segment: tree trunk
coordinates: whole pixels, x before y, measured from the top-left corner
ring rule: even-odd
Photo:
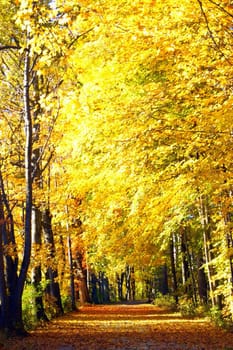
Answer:
[[[23,322],[22,313],[22,296],[30,262],[31,254],[31,227],[32,205],[32,123],[30,107],[30,97],[29,93],[30,85],[29,81],[30,73],[30,51],[28,47],[25,51],[24,70],[24,113],[25,135],[25,189],[26,195],[25,212],[24,235],[24,241],[23,258],[19,275],[16,288],[12,293],[10,300],[9,311],[11,318],[11,328],[18,333],[25,333]]]
[[[165,264],[158,269],[158,291],[164,295],[168,294],[169,290],[168,284],[168,280],[167,265]]]
[[[182,227],[181,230],[182,230],[181,235],[181,245],[182,263],[182,278],[183,286],[185,287],[185,291],[187,294],[188,290],[187,282],[188,280],[190,275],[189,268],[187,253],[187,244],[185,228]]]
[[[198,272],[198,289],[199,297],[201,304],[207,304],[207,286],[206,275],[204,269],[204,261],[202,253],[202,251],[201,250],[198,254],[197,260]]]
[[[2,329],[6,331],[9,325],[8,326],[9,316],[8,305],[7,290],[4,271],[4,262],[3,245],[2,236],[3,238],[5,227],[5,220],[3,207],[1,190],[0,193],[0,306],[1,304],[0,311],[0,329]]]
[[[131,286],[132,294],[132,298],[133,302],[135,300],[136,290],[135,276],[134,271],[134,266],[132,266],[131,269]]]
[[[98,280],[95,274],[95,273],[92,272],[90,276],[91,295],[91,299],[92,303],[97,304],[99,303],[98,293],[97,284]]]
[[[118,300],[121,301],[123,300],[123,286],[125,274],[124,272],[119,275],[117,272],[116,277],[117,288],[118,294]]]
[[[48,208],[46,210],[42,212],[42,225],[44,233],[46,249],[47,251],[47,260],[49,261],[49,265],[46,272],[46,277],[48,284],[46,290],[47,294],[51,296],[55,302],[55,307],[56,309],[55,316],[58,316],[64,314],[61,300],[60,289],[58,281],[57,282],[58,277],[58,273],[56,261],[54,240],[52,228],[52,217]]]
[[[42,321],[48,321],[45,311],[43,301],[41,285],[41,281],[42,275],[40,258],[38,262],[37,260],[37,256],[40,255],[40,252],[42,244],[42,239],[41,235],[42,231],[42,215],[40,210],[34,206],[32,212],[32,249],[33,247],[32,256],[32,261],[33,259],[37,262],[33,265],[31,276],[32,282],[36,292],[35,300],[34,300],[36,312],[36,321],[44,320]]]
[[[90,298],[87,286],[87,279],[86,272],[83,268],[82,263],[83,258],[81,253],[78,252],[76,255],[76,260],[77,276],[78,280],[79,292],[80,302],[81,304],[90,303]]]
[[[175,246],[174,245],[174,236],[173,234],[170,240],[170,258],[171,270],[172,276],[173,288],[173,292],[175,300],[175,301],[178,305],[178,294],[177,296],[178,286],[176,272],[176,267],[174,253]]]
[[[14,231],[14,224],[12,212],[6,195],[1,170],[0,171],[0,223],[1,229],[0,260],[1,258],[0,265],[1,265],[0,269],[2,273],[0,272],[1,277],[0,282],[0,291],[1,307],[2,311],[3,321],[2,325],[6,330],[12,328],[11,321],[11,316],[9,312],[9,307],[12,302],[12,296],[16,289],[18,278],[17,274],[18,260]],[[13,255],[7,255],[7,249],[4,255],[4,246],[6,247],[10,244],[13,248]],[[6,210],[7,220],[4,213],[4,212],[4,207]]]
[[[229,223],[231,228],[232,223],[231,216],[230,212],[229,214],[228,212],[224,217],[225,224],[226,226],[226,244],[229,251],[232,251],[233,246],[233,241],[232,232],[230,228],[229,230]],[[230,271],[229,275],[230,289],[230,301],[231,299],[230,305],[232,311],[233,309],[233,299],[232,301],[233,295],[233,256],[232,252],[229,254],[229,261]]]
[[[205,261],[207,272],[208,281],[210,296],[212,306],[216,306],[217,303],[214,294],[215,289],[215,285],[212,279],[212,270],[210,266],[210,264],[212,259],[210,250],[211,246],[211,241],[210,234],[209,230],[210,230],[209,220],[207,206],[202,197],[200,197],[199,213],[201,221],[201,223],[203,231],[203,239],[204,247]]]
[[[68,233],[67,239],[68,257],[70,273],[70,283],[71,301],[71,306],[72,310],[76,310],[77,309],[76,305],[75,288],[74,277],[74,273],[73,258],[72,253],[71,238],[69,232]]]
[[[193,262],[194,258],[193,259],[194,254],[193,254],[192,247],[190,248],[190,246],[187,239],[187,235],[185,235],[186,239],[186,243],[187,257],[189,268],[189,269],[191,280],[192,296],[193,302],[196,306],[197,304],[197,285],[194,272],[194,266]],[[191,254],[190,250],[192,251],[192,253]]]
[[[126,265],[125,275],[126,279],[125,278],[126,288],[126,300],[131,300],[131,267],[128,265]]]
[[[188,234],[188,226],[184,226],[183,228],[182,226],[181,237],[181,243],[182,263],[182,268],[183,284],[185,287],[185,291],[187,295],[192,297],[193,302],[196,306],[197,300],[197,292],[196,283],[193,271],[193,267],[192,258],[189,245]]]

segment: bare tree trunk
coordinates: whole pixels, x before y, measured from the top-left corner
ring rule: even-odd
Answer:
[[[134,271],[135,273],[134,266],[132,266],[131,269],[131,284],[132,294],[132,298],[133,302],[135,300],[136,290],[135,276]]]
[[[190,294],[190,290],[192,292],[191,294],[192,296],[193,302],[196,306],[197,300],[197,292],[196,283],[193,270],[192,255],[191,255],[188,237],[188,227],[186,226],[182,228],[181,237],[181,245],[183,272],[183,283],[185,286],[185,291]],[[190,281],[188,285],[187,284],[188,281]]]
[[[0,286],[1,290],[0,294],[2,295],[1,300],[5,300],[5,296],[7,297],[6,304],[2,301],[3,305],[2,304],[3,321],[3,325],[6,330],[11,328],[11,318],[9,312],[9,307],[12,302],[12,295],[13,295],[17,285],[18,277],[17,273],[18,261],[14,231],[14,224],[12,212],[6,195],[5,190],[2,174],[0,169],[0,212],[1,240],[1,265],[1,269],[2,269]],[[7,249],[4,255],[4,246],[6,246],[10,244],[13,248],[13,254],[7,254]],[[6,210],[6,214],[4,213],[4,209]]]
[[[131,300],[131,267],[128,265],[126,265],[125,273],[126,279],[126,300]]]
[[[206,276],[203,265],[204,265],[204,263],[202,251],[199,251],[198,254],[197,258],[198,274],[198,291],[200,300],[202,304],[206,304],[207,302],[207,283]]]
[[[24,70],[24,113],[25,135],[25,189],[26,195],[25,212],[24,235],[24,243],[23,258],[19,275],[16,288],[13,292],[11,299],[10,308],[9,312],[11,317],[11,325],[12,329],[19,333],[25,333],[22,316],[22,296],[30,262],[31,254],[31,227],[32,205],[32,136],[32,123],[30,107],[30,98],[29,94],[30,86],[29,80],[30,74],[30,50],[28,47],[25,51]]]
[[[7,288],[5,279],[4,268],[4,262],[3,245],[2,236],[3,238],[5,227],[5,221],[3,205],[2,200],[2,194],[0,190],[0,306],[1,304],[0,313],[0,329],[2,329],[6,331],[8,327],[9,316],[8,307]]]
[[[210,295],[212,306],[216,306],[216,299],[214,295],[215,287],[212,277],[212,271],[210,265],[212,259],[210,249],[210,241],[211,241],[210,237],[209,226],[209,222],[207,206],[202,197],[200,197],[199,213],[201,221],[203,232],[203,239],[204,247],[205,261],[207,273]]]
[[[33,265],[31,276],[33,285],[35,289],[36,293],[35,300],[34,299],[36,311],[36,320],[41,321],[39,320],[48,321],[45,311],[43,301],[41,285],[41,278],[42,276],[40,259],[36,259],[40,254],[42,243],[41,233],[42,229],[42,222],[41,224],[42,216],[41,211],[33,205],[32,214],[32,261],[33,259],[37,262]]]
[[[170,240],[170,260],[172,276],[173,288],[173,292],[175,300],[175,301],[178,305],[178,297],[177,293],[178,287],[176,271],[176,267],[174,253],[175,248],[174,243],[174,236],[173,234]]]
[[[68,257],[70,273],[70,282],[71,300],[71,306],[72,310],[76,310],[77,309],[76,306],[75,289],[74,277],[74,273],[73,258],[72,253],[71,238],[69,232],[67,238],[67,239]]]
[[[67,216],[67,223],[66,227],[67,231],[67,248],[69,268],[70,282],[71,303],[71,308],[72,310],[76,310],[76,295],[75,290],[74,271],[74,266],[72,250],[72,243],[71,239],[70,230],[68,219],[69,214],[68,205],[66,205],[65,209]]]
[[[87,277],[84,269],[83,268],[82,263],[83,257],[81,253],[77,252],[75,261],[77,270],[77,276],[78,280],[79,292],[80,302],[81,304],[90,303],[90,298],[87,286]]]
[[[118,300],[121,301],[123,300],[123,281],[122,274],[118,275],[120,274],[116,273],[116,280],[117,286],[118,296]],[[124,275],[123,276],[124,278]]]
[[[185,234],[186,236],[185,228],[182,227],[181,230],[181,245],[182,263],[182,278],[183,286],[185,286],[185,291],[188,292],[188,288],[187,284],[186,284],[189,278],[190,274],[188,262],[187,253],[187,244]]]
[[[230,222],[232,224],[231,214],[229,212],[225,215],[223,215],[225,224],[226,226],[226,232],[225,237],[226,241],[226,245],[229,251],[231,252],[233,247],[233,241],[232,232],[229,226]],[[231,253],[227,255],[230,257],[228,257],[230,269],[229,277],[230,295],[231,299],[230,300],[231,306],[231,310],[233,310],[233,300],[232,302],[233,294],[233,254]]]
[[[50,262],[49,266],[47,267],[46,276],[48,283],[46,291],[55,301],[56,311],[55,316],[58,316],[64,314],[61,300],[60,289],[58,280],[58,273],[56,259],[54,239],[53,235],[52,226],[52,217],[48,208],[42,214],[42,225],[44,233],[45,241],[46,248],[48,253],[48,259]]]

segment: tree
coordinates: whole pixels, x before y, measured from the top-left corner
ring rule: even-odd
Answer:
[[[217,6],[211,2],[205,2],[211,23],[211,31],[197,1],[184,1],[180,4],[156,2],[137,2],[132,5],[127,1],[121,6],[113,1],[101,8],[88,2],[90,12],[101,14],[98,28],[85,38],[85,44],[73,54],[72,59],[80,69],[78,92],[72,91],[68,94],[64,111],[72,121],[72,128],[65,130],[66,138],[65,144],[60,146],[66,170],[69,174],[70,188],[85,197],[82,208],[90,261],[98,265],[101,258],[106,265],[115,265],[118,270],[121,265],[136,259],[138,268],[161,261],[160,254],[167,255],[171,235],[178,232],[191,214],[195,238],[190,247],[183,242],[183,263],[186,267],[186,282],[191,284],[194,295],[197,282],[198,273],[202,284],[200,299],[205,299],[203,268],[200,264],[204,257],[206,231],[200,224],[198,213],[200,198],[209,198],[211,226],[208,222],[210,248],[219,241],[216,236],[216,214],[218,210],[213,208],[222,188],[231,184],[228,177],[226,186],[224,168],[232,169],[228,151],[232,143],[229,108],[231,101],[226,77],[229,71],[228,61],[231,55],[229,30],[224,31],[229,22],[229,9]],[[212,250],[210,258],[205,255],[206,271],[215,260],[217,252]],[[213,285],[216,269],[208,276],[209,286]],[[190,265],[194,257],[199,263]],[[213,39],[213,33],[218,41],[217,46]],[[71,141],[75,132],[76,142]],[[223,156],[228,165],[222,164]],[[64,156],[64,148],[69,156]],[[78,111],[78,117],[72,117]],[[195,252],[188,251],[191,247]]]
[[[4,217],[4,208],[10,217],[10,232],[3,221],[3,226],[5,241],[2,242],[3,247],[16,244],[12,227],[15,219],[9,205],[9,198],[18,203],[14,190],[16,184],[14,178],[6,178],[7,170],[13,169],[14,174],[21,174],[23,169],[25,174],[19,184],[25,187],[20,193],[24,209],[24,233],[22,242],[23,246],[23,252],[17,251],[21,262],[18,275],[16,275],[18,259],[7,254],[6,261],[7,270],[6,281],[11,281],[8,298],[4,312],[4,328],[19,332],[24,332],[22,309],[22,296],[30,265],[32,246],[32,220],[33,206],[40,204],[37,192],[41,193],[43,179],[42,174],[47,167],[52,157],[51,148],[48,147],[56,118],[58,112],[50,113],[53,106],[52,100],[60,84],[59,68],[51,70],[43,75],[43,69],[48,69],[54,61],[58,61],[61,56],[60,42],[64,40],[69,48],[77,39],[68,27],[61,33],[61,28],[56,17],[58,10],[51,10],[50,5],[24,1],[14,4],[5,0],[1,15],[7,14],[6,19],[10,30],[7,35],[3,34],[1,48],[1,67],[2,83],[5,87],[3,98],[4,103],[1,107],[1,112],[7,128],[11,130],[9,141],[3,133],[2,141],[6,140],[12,148],[11,152],[6,151],[2,156],[1,189],[2,197],[1,201],[3,210],[2,216]],[[6,294],[8,284],[2,281],[2,299]],[[47,34],[48,44],[45,50],[43,39]],[[10,188],[10,192],[6,194],[5,189],[6,182]],[[15,95],[14,104],[10,98]],[[5,25],[2,17],[1,26]],[[22,148],[22,139],[25,143]],[[53,43],[49,40],[53,38]],[[38,182],[42,183],[38,187]],[[6,264],[3,259],[2,264]],[[37,229],[33,230],[38,233]],[[14,15],[17,19],[16,23]],[[25,194],[25,202],[23,198]]]
[[[225,312],[232,316],[232,284],[228,282],[232,275],[232,241],[231,237],[232,211],[232,154],[232,124],[231,107],[232,103],[231,64],[232,59],[231,6],[208,0],[183,0],[179,3],[156,1],[105,1],[100,4],[87,0],[78,5],[71,1],[65,4],[59,1],[53,4],[25,1],[15,5],[5,0],[1,14],[7,12],[6,21],[0,21],[1,28],[10,27],[10,35],[2,29],[1,47],[1,83],[5,91],[1,95],[1,125],[10,131],[10,138],[2,131],[1,140],[5,144],[1,161],[3,222],[4,229],[6,215],[19,219],[19,205],[23,203],[25,218],[25,235],[19,244],[25,243],[24,258],[17,252],[23,266],[19,297],[28,271],[31,252],[31,213],[34,207],[43,213],[45,230],[53,249],[47,256],[56,258],[54,243],[58,234],[62,242],[69,238],[70,266],[62,269],[73,276],[73,257],[83,274],[82,268],[91,266],[96,275],[106,274],[112,281],[129,266],[134,266],[136,286],[142,289],[144,281],[154,279],[154,273],[163,269],[164,291],[172,293],[177,302],[182,293],[195,304],[208,302],[225,306]],[[1,261],[14,271],[17,264],[16,252]],[[78,219],[82,222],[82,233],[78,235],[72,224]],[[15,244],[12,233],[6,244]],[[17,11],[18,21],[14,22],[11,15]],[[12,221],[4,232],[12,232]],[[1,291],[3,300],[5,287],[3,282]],[[130,282],[128,278],[128,294],[130,294]],[[59,263],[56,270],[59,276]],[[119,283],[120,296],[122,291]]]

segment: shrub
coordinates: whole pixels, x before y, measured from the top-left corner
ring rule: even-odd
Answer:
[[[154,300],[153,299],[153,304],[158,307],[164,308],[168,310],[175,311],[177,307],[176,303],[173,296],[172,296],[168,294],[164,295],[160,293],[157,293]]]
[[[23,320],[25,328],[28,330],[32,329],[36,326],[37,322],[36,317],[36,311],[35,307],[34,302],[36,296],[36,292],[34,287],[30,284],[26,284],[23,294],[22,303]]]
[[[231,317],[223,315],[223,311],[218,308],[218,307],[215,306],[209,309],[208,315],[210,319],[210,321],[214,323],[218,327],[230,330],[232,333],[233,327],[233,323]]]
[[[61,297],[62,301],[62,305],[65,313],[72,311],[72,299],[70,295],[66,295],[64,296],[62,295]]]
[[[192,317],[196,316],[196,308],[192,300],[192,299],[187,298],[183,298],[179,300],[179,310],[182,316],[188,317]]]

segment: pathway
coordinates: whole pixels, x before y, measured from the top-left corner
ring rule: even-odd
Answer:
[[[87,306],[83,307],[78,311],[57,319],[52,322],[46,327],[38,329],[29,336],[21,340],[12,340],[5,343],[3,349],[20,350],[88,350],[196,350],[233,350],[233,334],[218,329],[209,323],[207,319],[184,319],[179,314],[169,313],[150,305],[145,304],[137,305],[119,305]]]

